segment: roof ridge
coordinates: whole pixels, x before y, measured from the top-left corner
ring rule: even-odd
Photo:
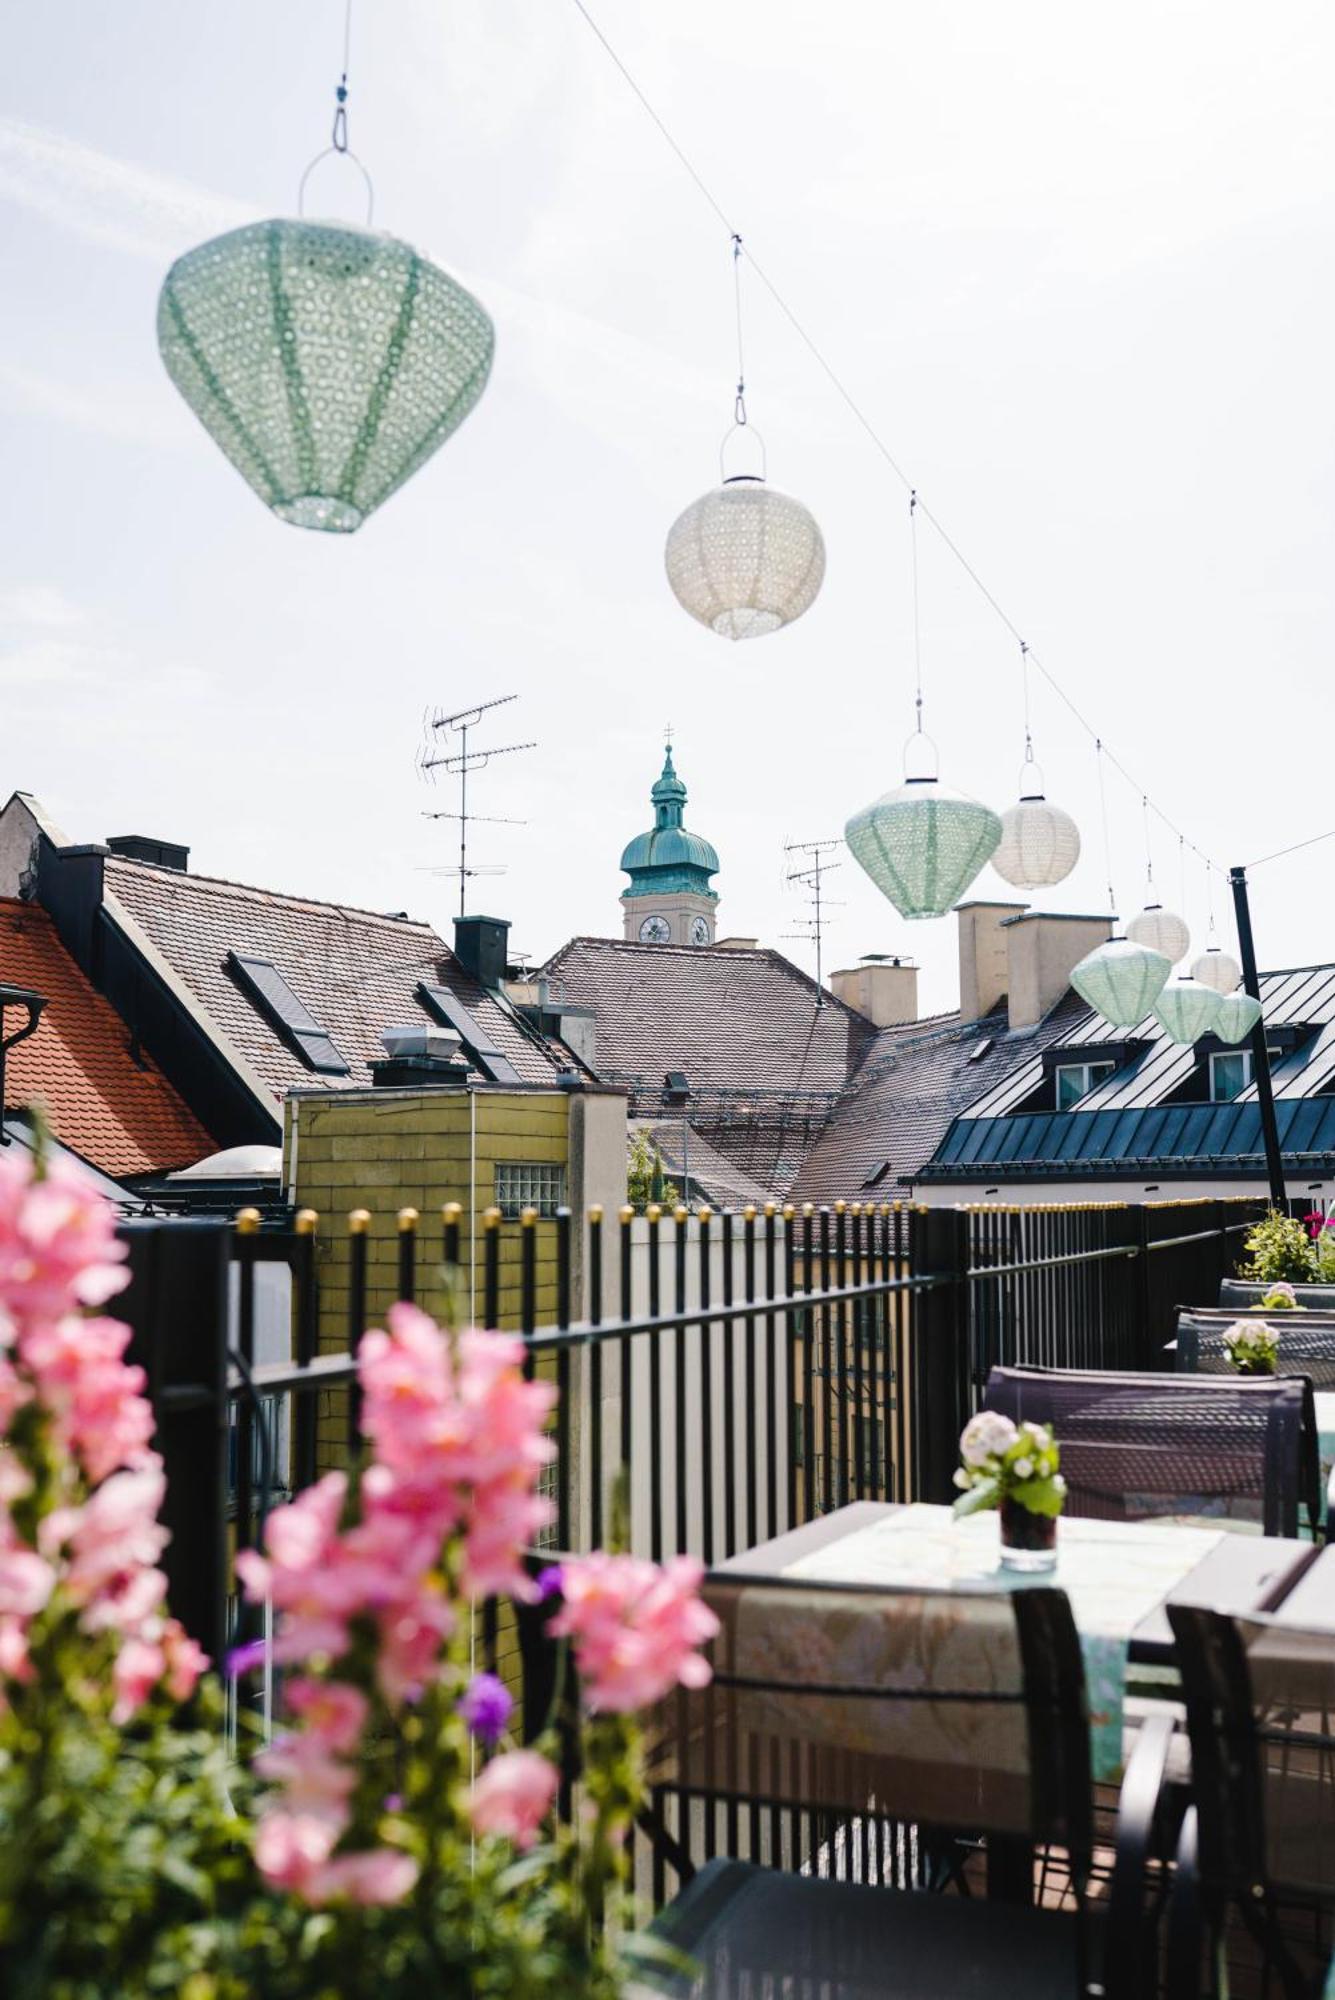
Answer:
[[[170,867],[138,858],[109,853],[106,859],[118,868],[145,871],[155,876],[185,882],[211,890],[216,889],[236,892],[259,899],[332,911],[395,926],[408,926],[418,931],[425,931],[453,957],[453,952],[428,920],[376,911],[326,898],[317,898],[286,891],[267,889],[262,886]]]

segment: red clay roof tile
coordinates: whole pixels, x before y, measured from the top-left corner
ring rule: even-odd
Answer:
[[[147,1056],[131,1054],[129,1031],[108,1001],[96,991],[65,950],[47,913],[35,905],[0,897],[0,984],[29,988],[43,995],[47,1003],[35,1034],[16,1044],[7,1057],[4,1084],[5,1106],[14,1110],[40,1098],[58,1140],[111,1176],[124,1177],[189,1166],[215,1150],[215,1141]],[[21,1025],[16,1009],[6,1012],[6,1033]]]

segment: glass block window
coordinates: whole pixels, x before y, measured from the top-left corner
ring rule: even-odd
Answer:
[[[517,1218],[525,1208],[534,1208],[541,1218],[551,1218],[566,1201],[566,1170],[563,1165],[546,1163],[506,1162],[495,1165],[494,1203],[506,1218]]]

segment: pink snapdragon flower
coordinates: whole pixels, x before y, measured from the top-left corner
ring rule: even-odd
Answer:
[[[463,1585],[476,1595],[528,1592],[520,1555],[532,1536],[553,1517],[550,1505],[535,1492],[540,1471],[555,1453],[543,1427],[557,1396],[552,1384],[527,1380],[523,1374],[524,1344],[518,1337],[468,1329],[452,1340],[418,1307],[398,1303],[387,1314],[387,1330],[368,1331],[359,1348],[359,1374],[363,1391],[362,1428],[374,1444],[379,1467],[394,1476],[385,1484],[385,1505],[430,1523],[439,1537],[459,1529],[464,1539]]]
[[[523,1851],[533,1845],[543,1819],[550,1810],[558,1788],[558,1773],[551,1762],[533,1749],[514,1749],[491,1759],[466,1793],[466,1810],[476,1833],[504,1837]]]
[[[35,1178],[35,1162],[26,1154],[0,1160],[0,1328],[21,1326],[33,1320],[57,1318],[81,1306],[99,1306],[128,1283],[128,1275],[121,1267],[127,1252],[115,1237],[115,1212],[86,1175],[74,1165],[59,1160],[49,1163],[43,1180]]]
[[[347,1474],[331,1471],[269,1517],[266,1554],[244,1549],[235,1558],[235,1569],[251,1602],[270,1601],[283,1616],[273,1651],[277,1663],[300,1662],[318,1654],[341,1655],[349,1643],[349,1618],[360,1608],[346,1569],[340,1573],[335,1558],[338,1522],[347,1492]]]
[[[112,1319],[68,1313],[58,1319],[37,1321],[22,1328],[19,1340],[19,1358],[32,1377],[38,1394],[54,1418],[57,1442],[80,1459],[90,1481],[97,1482],[144,1451],[151,1441],[154,1427],[152,1409],[143,1393],[147,1381],[143,1370],[121,1359],[130,1337],[129,1327]]]
[[[717,1616],[698,1597],[703,1568],[694,1558],[678,1556],[663,1566],[627,1555],[598,1552],[566,1561],[562,1567],[563,1606],[548,1626],[553,1636],[570,1636],[585,1700],[594,1711],[624,1712],[649,1706],[675,1687],[702,1688],[712,1678],[712,1668],[696,1649],[719,1631]]]

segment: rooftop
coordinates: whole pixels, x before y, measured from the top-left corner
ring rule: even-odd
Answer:
[[[104,864],[106,890],[136,922],[191,995],[278,1100],[292,1086],[355,1087],[369,1083],[369,1065],[384,1058],[380,1037],[385,1028],[430,1018],[417,991],[420,985],[441,989],[471,1018],[481,1042],[494,1049],[522,1082],[551,1084],[557,1070],[575,1066],[571,1055],[520,1020],[507,1003],[466,974],[441,938],[426,923],[196,875],[110,854]],[[276,1027],[263,995],[268,972],[247,980],[235,957],[266,963],[278,976],[276,999],[295,998],[298,1045],[325,1068],[313,1066]]]
[[[47,1001],[36,1032],[15,1045],[5,1060],[5,1105],[13,1110],[39,1098],[58,1141],[115,1179],[188,1166],[215,1150],[215,1142],[147,1055],[135,1048],[122,1020],[106,999],[96,991],[65,950],[47,913],[33,904],[0,897],[0,983],[34,989]],[[5,1020],[8,1033],[19,1025],[17,1011]]]

